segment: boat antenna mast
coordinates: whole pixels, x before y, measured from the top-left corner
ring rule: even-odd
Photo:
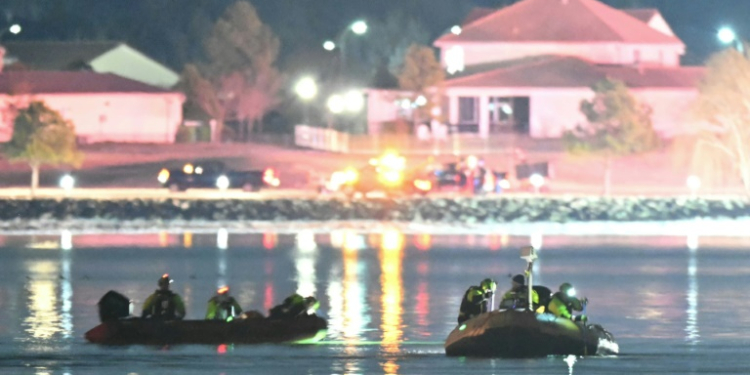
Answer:
[[[534,311],[533,304],[533,275],[532,271],[534,262],[537,258],[536,249],[532,246],[526,246],[521,248],[521,258],[527,261],[527,268],[525,272],[527,279],[527,306],[530,311]]]

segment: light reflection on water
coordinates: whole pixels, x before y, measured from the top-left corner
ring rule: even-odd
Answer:
[[[404,238],[400,232],[390,230],[383,233],[380,252],[382,294],[381,299],[382,323],[380,327],[382,334],[381,339],[384,352],[393,355],[400,353],[400,344],[403,338],[402,316],[403,312],[402,305],[403,301],[402,266]],[[384,374],[398,374],[399,366],[394,358],[386,357],[386,361],[383,365]]]
[[[389,374],[408,373],[409,357],[405,357],[416,342],[427,340],[428,353],[442,354],[442,341],[455,320],[456,302],[465,288],[485,276],[495,277],[502,283],[506,274],[522,272],[523,262],[518,259],[518,247],[533,242],[542,244],[542,236],[479,235],[451,236],[420,234],[407,236],[392,229],[373,234],[339,230],[325,236],[304,231],[290,237],[273,233],[244,235],[221,230],[216,233],[140,235],[137,239],[140,250],[129,249],[110,263],[107,256],[122,252],[116,248],[104,250],[105,239],[62,232],[60,236],[9,237],[0,239],[12,251],[11,256],[19,267],[9,272],[10,278],[0,279],[0,295],[8,295],[16,279],[26,286],[25,305],[0,311],[0,321],[18,318],[23,331],[11,337],[0,336],[0,344],[7,341],[52,343],[80,341],[84,330],[96,324],[95,302],[107,289],[126,289],[146,294],[153,290],[152,263],[171,264],[180,275],[177,290],[183,295],[192,317],[199,317],[216,285],[234,282],[233,292],[242,302],[267,311],[292,291],[321,298],[321,308],[329,318],[328,340],[339,354],[329,367],[333,373],[351,374],[373,372],[369,358],[375,356],[379,372]],[[544,248],[533,270],[536,281],[552,287],[570,279],[591,301],[590,315],[595,323],[601,323],[621,340],[679,340],[694,350],[698,350],[709,340],[745,338],[750,327],[750,318],[734,314],[749,309],[750,304],[723,283],[737,286],[750,272],[743,262],[747,238],[699,238],[694,235],[684,237],[636,238],[601,238],[553,236],[543,237]],[[102,264],[112,265],[115,269],[89,277]],[[39,367],[37,373],[61,373],[59,368]],[[122,235],[115,235],[114,243],[129,243]],[[622,349],[638,351],[639,347],[625,344]],[[574,361],[567,360],[568,370],[572,375]],[[377,347],[380,354],[373,354],[369,347]],[[459,266],[460,273],[445,272]],[[209,270],[200,269],[202,264],[210,265]]]

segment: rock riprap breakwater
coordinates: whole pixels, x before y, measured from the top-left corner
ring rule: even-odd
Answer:
[[[620,222],[686,220],[699,218],[732,219],[750,217],[750,200],[742,198],[722,199],[660,198],[567,198],[533,197],[475,198],[458,197],[450,198],[388,199],[358,199],[354,200],[320,199],[220,200],[194,200],[172,199],[150,200],[88,200],[82,199],[0,200],[0,221],[8,223],[28,220],[59,221],[70,220],[86,220],[129,221],[133,220],[182,221],[296,221],[363,220],[438,223],[456,223],[477,224],[498,223],[611,221]]]

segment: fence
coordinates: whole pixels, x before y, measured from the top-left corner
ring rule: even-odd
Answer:
[[[297,125],[295,128],[295,136],[294,138],[296,146],[325,151],[345,153],[349,153],[350,147],[350,134],[338,132],[332,129],[311,127],[306,125]]]
[[[338,132],[334,130],[298,125],[295,129],[295,145],[318,150],[355,154],[377,155],[386,150],[396,150],[403,154],[422,155],[454,155],[510,153],[517,149],[535,153],[554,152],[559,152],[563,150],[561,141],[557,139],[533,139],[527,136],[512,134],[493,134],[485,138],[472,134],[451,134],[442,139],[421,139],[415,136],[398,134],[356,135]]]

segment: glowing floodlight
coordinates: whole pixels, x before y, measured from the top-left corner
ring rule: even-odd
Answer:
[[[220,190],[224,190],[228,189],[230,185],[230,181],[228,177],[224,175],[222,175],[217,178],[216,185]]]
[[[538,193],[540,188],[545,184],[545,178],[541,175],[537,173],[534,174],[533,174],[529,177],[529,181],[534,188],[536,193]]]
[[[18,24],[14,24],[7,30],[11,33],[15,35],[19,34],[22,30],[22,27]]]
[[[333,94],[335,95],[331,95],[327,101],[327,106],[330,112],[334,114],[340,114],[345,110],[346,106],[345,100],[343,96],[338,94]]]
[[[360,20],[355,22],[351,25],[351,31],[358,35],[361,35],[366,33],[368,29],[368,24],[364,21]]]
[[[73,177],[69,174],[64,174],[66,175],[62,176],[59,182],[59,186],[64,190],[68,191],[72,190],[75,186],[75,178]]]
[[[309,77],[305,77],[298,81],[294,88],[295,92],[301,99],[306,100],[310,100],[314,98],[318,92],[318,88],[315,80]]]
[[[451,33],[455,35],[459,35],[462,33],[462,29],[461,26],[458,25],[454,25],[451,29]]]
[[[361,92],[355,91],[350,91],[344,95],[344,99],[345,103],[345,107],[348,112],[356,113],[361,111],[364,107],[365,103],[364,97]]]
[[[330,40],[328,40],[323,43],[323,48],[327,51],[333,51],[336,47],[336,43]]]

